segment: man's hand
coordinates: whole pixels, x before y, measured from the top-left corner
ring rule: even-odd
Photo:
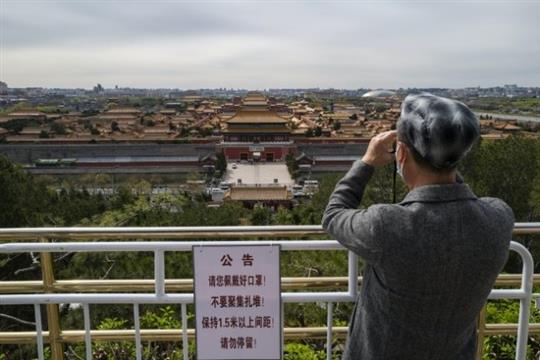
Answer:
[[[377,135],[371,139],[365,154],[362,159],[363,162],[374,167],[381,166],[385,165],[393,161],[394,157],[393,150],[393,145],[396,140],[396,130],[384,132]]]

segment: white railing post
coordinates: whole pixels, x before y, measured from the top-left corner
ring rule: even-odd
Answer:
[[[333,323],[333,303],[328,301],[327,306],[327,343],[326,347],[327,355],[327,360],[331,360],[332,352],[332,335],[333,329],[332,331]]]
[[[138,360],[142,360],[141,334],[140,331],[140,323],[139,304],[137,303],[133,305],[133,307],[134,327],[135,335],[136,359]]]
[[[183,359],[185,360],[189,360],[188,345],[189,345],[188,341],[187,324],[187,305],[183,303],[181,305],[181,310],[182,332],[182,341]]]
[[[36,334],[37,352],[38,356],[38,360],[44,360],[44,352],[43,337],[42,320],[41,313],[40,304],[34,304],[35,320]]]
[[[281,335],[281,347],[282,353],[281,358],[285,357],[284,356],[285,346],[285,338],[283,329],[285,328],[285,320],[284,303],[282,299],[281,304],[281,330],[282,328]]]
[[[83,303],[83,315],[84,321],[85,337],[85,341],[86,359],[88,360],[92,360],[92,352],[91,331],[91,325],[90,321],[89,304],[87,303]]]
[[[533,259],[529,251],[522,245],[516,242],[512,242],[509,248],[515,251],[521,256],[522,262],[522,281],[520,290],[524,293],[520,300],[519,319],[516,346],[516,360],[526,360],[530,310],[532,298],[534,264]]]
[[[164,277],[165,279],[164,250],[155,250],[154,255],[154,266],[155,288],[155,293],[159,298],[165,294],[165,284]]]
[[[348,253],[348,294],[352,297],[352,301],[355,301],[358,293],[358,259],[357,255],[350,251]]]

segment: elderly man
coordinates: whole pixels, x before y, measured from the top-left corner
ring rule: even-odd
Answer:
[[[365,261],[363,284],[350,322],[349,333],[344,359],[456,360],[473,359],[476,345],[476,319],[499,273],[506,261],[514,222],[513,212],[503,201],[495,198],[477,198],[468,186],[462,182],[455,168],[480,135],[479,124],[473,113],[463,103],[427,94],[408,96],[403,103],[397,130],[379,134],[372,139],[363,158],[356,161],[346,175],[340,180],[331,196],[323,217],[323,228],[345,247],[357,254]],[[410,191],[399,204],[376,204],[364,210],[358,210],[365,187],[376,168],[393,161],[392,148],[397,139],[395,158],[398,171]]]

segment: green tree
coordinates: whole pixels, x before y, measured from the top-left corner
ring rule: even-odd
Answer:
[[[251,224],[256,225],[267,225],[271,224],[272,216],[271,210],[268,208],[264,206],[258,205],[256,205],[253,209],[250,215],[250,220]]]
[[[277,225],[286,225],[293,224],[295,223],[294,218],[294,217],[291,211],[284,207],[280,206],[275,213],[273,219],[273,223]]]
[[[35,125],[35,124],[32,120],[26,119],[12,119],[2,124],[2,127],[16,134],[18,134],[25,127],[31,125]]]
[[[13,227],[36,226],[45,225],[47,217],[46,210],[49,203],[49,192],[43,184],[35,183],[31,175],[24,172],[20,167],[13,164],[4,156],[0,156],[0,227]]]
[[[408,191],[405,184],[400,176],[396,176],[394,174],[394,164],[387,164],[389,165],[377,168],[366,188],[362,202],[362,206],[367,207],[373,204],[384,203],[392,203],[394,195],[394,176],[395,176],[395,195],[397,202],[401,201],[405,196]]]
[[[227,167],[227,161],[225,156],[223,152],[219,152],[215,154],[217,159],[216,162],[216,170],[222,173],[222,174],[226,171]]]
[[[532,185],[532,189],[529,201],[529,205],[531,210],[530,216],[530,220],[535,222],[540,221],[540,171],[535,178]]]
[[[111,130],[114,131],[121,131],[121,130],[117,121],[112,121],[111,124]]]
[[[322,219],[323,212],[326,207],[329,198],[337,182],[343,175],[343,173],[334,173],[332,174],[328,174],[322,177],[319,182],[319,188],[309,201],[303,202],[295,208],[293,210],[293,215],[296,223],[305,225],[312,224],[320,224]]]
[[[98,129],[96,127],[92,126],[90,129],[91,136],[92,135],[100,135],[100,133]]]
[[[82,117],[87,117],[94,116],[100,113],[99,112],[99,111],[95,109],[86,109],[82,111],[81,114]]]
[[[38,106],[37,105],[36,110],[47,114],[63,114],[68,112],[68,110],[57,107],[59,106],[51,105],[41,105],[43,106]]]
[[[51,130],[55,133],[59,135],[65,135],[66,133],[66,128],[64,124],[55,122],[51,124]]]
[[[539,167],[540,141],[516,136],[510,136],[506,139],[494,141],[482,141],[475,146],[460,168],[465,179],[472,187],[478,196],[489,196],[501,198],[513,209],[517,221],[530,221],[533,211],[529,200],[533,188],[534,180],[539,173]]]
[[[321,350],[315,350],[310,346],[306,344],[294,343],[289,343],[285,345],[284,352],[284,360],[326,360],[326,355],[325,351]],[[336,360],[340,357],[331,357]]]
[[[298,176],[299,166],[294,155],[292,154],[287,154],[286,157],[286,163],[289,173],[290,174],[292,178],[296,178]]]

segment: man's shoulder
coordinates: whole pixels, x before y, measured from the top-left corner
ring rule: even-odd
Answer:
[[[395,219],[398,218],[406,218],[412,216],[414,217],[417,213],[421,213],[425,210],[423,206],[411,206],[411,204],[403,204],[400,203],[396,204],[374,204],[367,208],[371,216]],[[514,223],[515,217],[512,209],[506,202],[501,199],[493,197],[481,197],[476,199],[481,207],[488,216],[498,218],[502,221]],[[414,203],[417,205],[422,203]]]
[[[486,219],[487,223],[500,229],[504,229],[504,232],[509,231],[511,232],[514,227],[515,217],[512,209],[506,202],[501,199],[492,197],[482,197],[478,199],[480,204],[482,205],[483,212]]]
[[[505,201],[499,198],[491,197],[480,197],[478,200],[485,206],[506,217],[511,218],[513,222],[515,218],[512,209]]]

